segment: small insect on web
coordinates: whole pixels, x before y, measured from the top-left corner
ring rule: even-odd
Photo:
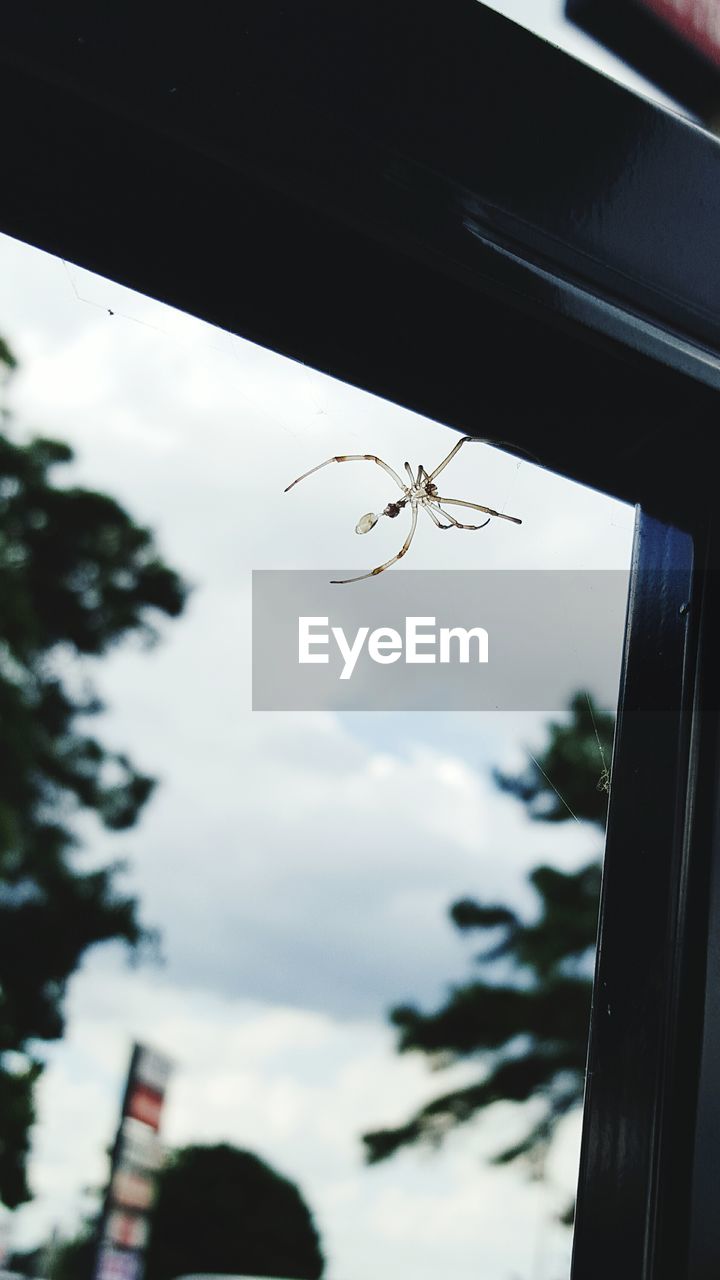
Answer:
[[[304,479],[330,464],[354,461],[368,461],[376,464],[392,477],[402,493],[402,497],[389,503],[381,513],[369,512],[362,516],[356,526],[356,533],[365,534],[375,527],[381,517],[396,518],[406,506],[410,510],[411,522],[408,534],[399,552],[384,563],[363,574],[348,579],[332,580],[335,585],[358,581],[378,575],[400,560],[408,551],[416,531],[419,511],[425,511],[438,529],[446,531],[452,529],[476,531],[485,527],[493,517],[517,524],[523,523],[520,519],[470,501],[442,496],[438,492],[435,479],[451,461],[465,443],[492,443],[469,436],[461,438],[435,469],[429,474],[421,464],[415,475],[408,462],[404,464],[408,479],[406,484],[396,471],[377,455],[340,455],[333,457],[304,473],[287,486],[285,493]],[[488,517],[479,524],[464,524],[444,508],[448,506],[464,507],[483,514]]]

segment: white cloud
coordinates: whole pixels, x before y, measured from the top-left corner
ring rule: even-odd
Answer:
[[[135,852],[132,883],[139,891],[147,919],[161,923],[170,976],[176,981],[204,983],[212,989],[348,1014],[381,1015],[389,1004],[403,998],[438,999],[445,982],[465,971],[465,955],[446,918],[451,900],[467,894],[529,902],[523,874],[543,858],[568,867],[598,853],[598,835],[573,823],[547,828],[531,822],[514,799],[500,794],[489,779],[452,754],[420,744],[401,754],[381,753],[354,738],[348,728],[323,716],[278,716],[266,719],[241,718],[215,741],[204,736],[202,714],[189,716],[199,733],[173,735],[172,724],[157,727],[150,704],[144,746],[151,759],[172,759],[173,766],[139,831],[126,839]],[[111,853],[116,839],[106,837],[94,849]]]

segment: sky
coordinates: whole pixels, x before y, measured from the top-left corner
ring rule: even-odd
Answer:
[[[358,541],[355,521],[390,498],[383,472],[368,465],[329,468],[286,495],[282,490],[296,475],[337,452],[376,452],[398,470],[404,460],[438,462],[458,438],[448,428],[289,361],[8,238],[0,238],[0,328],[21,362],[8,394],[17,434],[52,434],[73,444],[77,457],[65,480],[109,491],[155,533],[163,554],[193,586],[185,616],[161,627],[161,643],[150,653],[131,643],[88,669],[108,707],[96,729],[161,783],[137,829],[110,837],[85,818],[80,866],[126,856],[126,886],[140,896],[144,919],[161,930],[163,962],[132,967],[112,945],[92,952],[69,987],[66,1039],[48,1048],[30,1171],[36,1199],[13,1216],[14,1244],[31,1245],[54,1227],[72,1231],[106,1175],[103,1151],[112,1136],[131,1039],[146,1041],[176,1060],[163,1129],[168,1144],[224,1139],[252,1149],[299,1183],[321,1230],[330,1280],[390,1279],[561,1280],[568,1270],[569,1233],[551,1222],[574,1192],[579,1134],[576,1116],[560,1130],[545,1186],[530,1184],[512,1169],[489,1169],[484,1158],[524,1129],[530,1118],[502,1105],[434,1153],[409,1151],[372,1170],[362,1166],[360,1133],[400,1121],[441,1088],[475,1077],[467,1063],[437,1077],[422,1060],[396,1056],[386,1010],[409,999],[429,1008],[470,971],[472,947],[450,929],[446,908],[468,893],[533,907],[524,874],[543,859],[568,870],[599,854],[597,833],[573,821],[546,830],[492,784],[491,767],[518,768],[543,743],[543,717],[534,714],[251,712],[250,581],[253,568],[368,567],[398,549],[393,521]],[[631,509],[492,447],[477,444],[452,464],[464,495],[523,517],[522,529],[496,521],[479,535],[440,536],[428,521],[418,532],[407,568],[598,568],[628,571],[633,521]],[[532,24],[540,34],[578,44],[554,7],[535,0]],[[619,665],[623,617],[617,616],[611,638]],[[494,5],[520,20],[531,5]]]

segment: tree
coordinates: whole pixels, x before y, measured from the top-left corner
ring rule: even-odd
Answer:
[[[31,1266],[23,1265],[23,1261],[16,1256],[11,1258],[11,1266],[32,1279],[38,1277],[42,1280],[45,1276],[52,1280],[93,1280],[97,1253],[97,1239],[98,1221],[96,1217],[88,1220],[76,1238],[65,1242],[46,1246],[37,1253],[41,1268],[31,1255]]]
[[[559,1120],[582,1102],[591,992],[590,960],[594,951],[600,886],[600,861],[595,861],[570,874],[545,865],[536,868],[528,877],[540,900],[536,918],[524,922],[510,906],[464,899],[451,906],[450,915],[458,930],[479,932],[491,940],[476,957],[480,976],[451,989],[446,1001],[437,1011],[425,1014],[412,1005],[397,1006],[389,1017],[398,1030],[398,1052],[419,1051],[441,1068],[466,1058],[478,1058],[482,1068],[477,1082],[435,1098],[403,1125],[363,1135],[369,1163],[383,1160],[404,1146],[422,1142],[438,1143],[453,1127],[467,1122],[500,1100],[522,1103],[535,1098],[542,1103],[541,1115],[522,1139],[496,1154],[496,1164],[524,1160],[535,1173],[541,1173],[546,1152]],[[559,822],[577,818],[604,827],[613,726],[613,717],[596,709],[586,693],[572,698],[568,723],[550,723],[548,745],[539,760],[530,757],[526,770],[518,777],[494,774],[498,787],[516,796],[536,820]]]
[[[43,1067],[32,1044],[62,1036],[64,994],[69,979],[90,947],[115,938],[135,948],[149,936],[139,921],[137,902],[117,889],[118,863],[85,872],[77,864],[74,818],[84,810],[94,814],[107,829],[122,830],[133,826],[153,789],[153,779],[135,769],[125,754],[112,752],[85,730],[86,721],[104,708],[85,682],[84,658],[99,658],[129,635],[154,640],[153,617],[180,614],[186,593],[180,578],[160,558],[149,530],[139,526],[110,496],[78,487],[56,485],[54,475],[74,457],[67,444],[40,438],[21,444],[0,434],[0,1200],[12,1208],[29,1198],[26,1170],[35,1086]],[[0,342],[0,363],[10,372],[15,362],[7,346]]]
[[[319,1238],[310,1211],[297,1187],[252,1153],[225,1144],[214,1146],[189,1146],[177,1152],[160,1175],[158,1195],[153,1215],[146,1269],[147,1280],[171,1280],[183,1274],[206,1273],[286,1277],[290,1280],[320,1280],[324,1267]]]

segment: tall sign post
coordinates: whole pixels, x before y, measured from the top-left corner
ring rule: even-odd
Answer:
[[[157,1174],[163,1161],[163,1150],[159,1135],[160,1125],[167,1084],[173,1065],[167,1057],[143,1045],[135,1044],[132,1052],[119,1123],[112,1153],[110,1177],[98,1231],[98,1244],[93,1280],[143,1280],[144,1258],[149,1235],[150,1219],[155,1197]]]

